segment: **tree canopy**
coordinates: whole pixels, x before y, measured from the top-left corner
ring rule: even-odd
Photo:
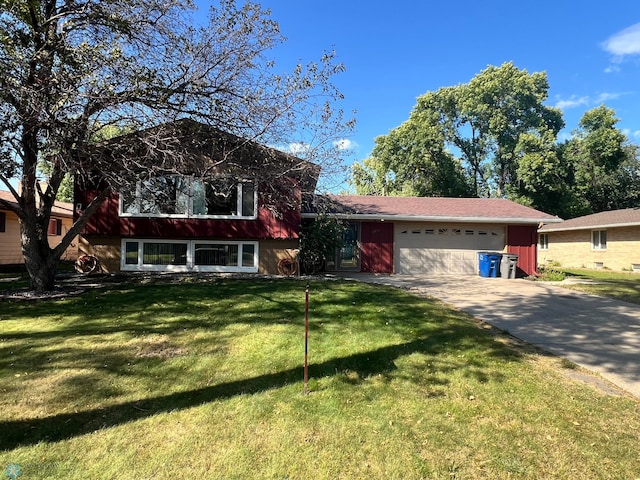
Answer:
[[[371,157],[352,166],[351,183],[360,194],[504,197],[565,218],[607,210],[640,205],[640,165],[637,149],[616,126],[618,121],[613,110],[603,105],[585,113],[571,139],[559,144],[557,136],[564,124],[561,112],[544,104],[548,95],[549,84],[545,72],[528,73],[509,62],[498,67],[490,66],[474,77],[470,82],[429,92],[419,97],[408,119],[386,135],[376,138]]]
[[[331,79],[345,69],[332,52],[325,52],[319,60],[297,65],[291,72],[280,72],[267,53],[284,40],[277,23],[257,3],[222,0],[210,9],[207,23],[200,25],[195,21],[193,4],[188,0],[0,0],[0,182],[13,193],[17,204],[4,202],[2,206],[14,211],[20,219],[23,252],[34,290],[53,289],[54,269],[62,253],[111,190],[136,180],[127,173],[105,176],[104,189],[64,237],[58,248],[49,248],[46,232],[52,207],[67,172],[80,177],[99,174],[101,165],[87,162],[92,146],[111,129],[134,131],[185,117],[244,138],[268,145],[304,144],[303,157],[329,168],[340,160],[332,141],[349,133],[353,124],[335,104],[343,98]],[[38,181],[43,163],[48,183]],[[11,179],[18,178],[19,188],[12,186]],[[179,151],[173,160],[180,162]]]
[[[405,192],[411,184],[414,191],[435,195],[505,196],[507,185],[514,182],[517,174],[516,148],[521,136],[525,134],[541,137],[549,133],[555,136],[564,125],[560,111],[542,104],[547,98],[549,86],[544,72],[530,74],[509,62],[497,67],[491,65],[474,77],[469,83],[443,88],[420,96],[407,121],[386,136],[378,137],[371,159],[355,166],[353,181],[357,191],[366,191],[371,183],[380,182],[380,178],[390,178],[401,182]],[[368,169],[373,182],[361,174]],[[388,151],[387,144],[392,144],[394,151]],[[402,156],[389,159],[400,151]]]

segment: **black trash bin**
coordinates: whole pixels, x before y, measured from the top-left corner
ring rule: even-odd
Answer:
[[[519,256],[516,254],[506,254],[502,254],[501,265],[500,264],[501,276],[502,278],[511,279],[516,279],[517,264]]]

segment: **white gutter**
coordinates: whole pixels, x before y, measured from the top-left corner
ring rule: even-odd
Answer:
[[[330,213],[329,216],[340,219],[353,220],[392,221],[435,222],[445,222],[450,223],[454,222],[475,223],[498,223],[521,224],[558,223],[564,221],[561,219],[550,219],[548,218],[542,219],[515,217],[476,217],[442,216],[388,215],[390,214],[338,214]],[[316,218],[318,214],[314,213],[303,213],[301,218],[307,218],[311,219]]]

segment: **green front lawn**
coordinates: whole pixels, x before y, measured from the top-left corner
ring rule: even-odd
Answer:
[[[293,280],[204,279],[174,284],[121,285],[92,290],[75,298],[32,302],[0,301],[0,475],[6,465],[19,465],[24,478],[81,479],[334,479],[511,478],[552,479],[639,478],[640,427],[639,403],[627,397],[608,396],[588,385],[568,379],[561,360],[524,349],[466,316],[439,303],[386,287],[339,281],[313,281],[310,286],[310,395],[303,395],[304,322],[304,283]]]
[[[615,272],[607,270],[567,269],[562,270],[572,282],[561,284],[568,288],[581,291],[592,294],[616,299],[638,304],[640,304],[640,274],[636,273]],[[580,283],[573,283],[577,280]]]

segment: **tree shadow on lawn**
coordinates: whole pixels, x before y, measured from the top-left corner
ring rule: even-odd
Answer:
[[[254,394],[283,387],[301,382],[302,366],[279,372],[192,390],[98,408],[81,412],[60,414],[44,418],[7,421],[0,422],[0,450],[10,450],[20,446],[32,445],[43,441],[57,442],[96,431],[151,417],[158,414],[195,407],[206,403],[241,395]],[[349,372],[348,378],[342,378],[348,383],[356,383],[374,375],[389,374],[398,368],[395,363],[398,358],[418,353],[428,355],[429,362],[439,361],[439,376],[420,376],[420,381],[441,386],[449,384],[443,374],[456,369],[466,368],[478,381],[503,380],[499,373],[487,371],[486,365],[479,361],[471,362],[467,359],[440,360],[435,356],[450,351],[451,345],[444,345],[441,338],[435,336],[415,340],[401,344],[382,347],[375,350],[342,357],[311,365],[309,369],[311,378],[331,377]],[[517,352],[495,341],[489,336],[478,335],[483,348],[488,349],[487,356],[517,360]],[[354,372],[358,381],[353,382]]]

